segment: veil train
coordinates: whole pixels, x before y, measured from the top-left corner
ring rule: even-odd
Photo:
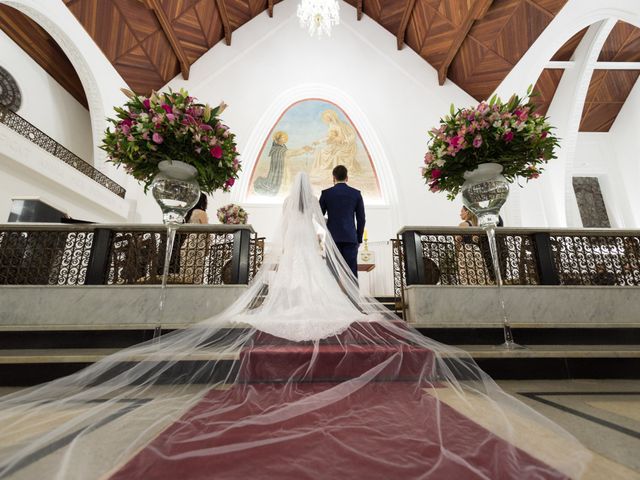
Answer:
[[[590,458],[589,452],[564,430],[501,390],[465,352],[424,337],[371,297],[364,296],[332,240],[305,173],[297,176],[284,208],[270,254],[246,292],[227,311],[184,330],[118,352],[73,375],[0,398],[0,479],[54,478],[59,479],[197,479],[254,477],[288,479],[311,478],[484,478],[548,479],[581,477]],[[318,229],[325,235],[324,246],[318,240]]]

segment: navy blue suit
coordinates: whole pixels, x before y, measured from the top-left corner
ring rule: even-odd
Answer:
[[[324,215],[328,212],[327,225],[333,239],[344,258],[357,278],[357,257],[359,245],[362,241],[365,223],[365,213],[363,199],[360,191],[349,186],[345,183],[338,183],[333,187],[322,191],[319,202]]]

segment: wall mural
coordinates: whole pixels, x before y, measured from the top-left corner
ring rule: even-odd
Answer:
[[[349,184],[362,191],[365,200],[379,201],[382,197],[377,176],[370,156],[358,132],[346,114],[336,105],[328,101],[317,99],[307,99],[295,103],[286,110],[273,127],[263,145],[251,176],[247,200],[255,202],[268,202],[285,197],[296,174],[301,171],[306,171],[309,175],[315,194],[319,195],[322,190],[332,186],[332,169],[339,164],[346,166],[349,172]]]

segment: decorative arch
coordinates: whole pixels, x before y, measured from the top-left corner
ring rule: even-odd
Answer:
[[[580,0],[567,3],[496,90],[497,95],[508,97],[515,92],[524,94],[528,85],[535,83],[548,63],[559,49],[576,33],[587,27],[587,32],[576,50],[573,68],[564,73],[549,109],[548,114],[557,131],[558,136],[564,140],[557,160],[550,163],[543,181],[548,192],[541,195],[547,206],[548,225],[553,226],[579,226],[577,205],[571,182],[581,115],[594,67],[602,46],[618,20],[640,27],[640,17],[635,0]],[[518,217],[526,207],[525,203],[520,204],[516,198]],[[570,104],[560,102],[569,98]]]
[[[18,10],[29,17],[49,33],[62,49],[67,56],[77,73],[86,95],[91,121],[93,145],[93,163],[96,168],[103,171],[108,170],[109,176],[117,180],[124,175],[105,165],[106,155],[99,147],[101,143],[103,133],[107,126],[106,117],[106,107],[117,103],[113,101],[114,95],[106,95],[101,89],[90,61],[87,57],[87,53],[82,50],[71,37],[69,33],[69,25],[64,24],[64,15],[55,16],[51,13],[57,9],[52,9],[43,4],[28,0],[0,0],[0,2]],[[74,23],[78,23],[69,11],[65,12],[70,16]],[[88,36],[79,24],[76,26]],[[115,96],[125,98],[118,92]],[[122,87],[126,84],[122,82]]]
[[[370,196],[364,200],[369,206],[391,206],[394,211],[397,205],[397,191],[387,157],[378,137],[365,115],[351,98],[343,92],[331,86],[315,84],[309,84],[296,87],[282,93],[268,108],[254,127],[243,153],[244,161],[243,169],[247,174],[243,175],[239,184],[232,197],[233,201],[255,203],[255,198],[252,194],[252,181],[256,176],[261,158],[266,154],[280,121],[289,110],[305,101],[314,100],[331,105],[342,113],[342,120],[348,120],[353,127],[364,149],[362,153],[369,160],[379,194],[377,197]],[[278,203],[282,201],[282,197],[263,201],[259,203]]]
[[[316,194],[332,183],[332,169],[339,164],[346,166],[349,172],[350,184],[361,191],[366,201],[377,203],[383,199],[379,181],[371,156],[357,128],[344,110],[334,102],[321,98],[307,98],[295,102],[284,110],[265,138],[252,170],[247,195],[248,201],[272,200],[286,196],[294,176],[300,171],[308,174]]]

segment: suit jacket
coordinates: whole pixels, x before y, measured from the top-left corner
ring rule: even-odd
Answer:
[[[338,183],[331,188],[322,191],[319,202],[324,215],[328,212],[328,218],[327,225],[334,242],[355,243],[362,243],[362,239],[365,225],[365,213],[363,199],[360,191],[349,186],[345,183]]]

